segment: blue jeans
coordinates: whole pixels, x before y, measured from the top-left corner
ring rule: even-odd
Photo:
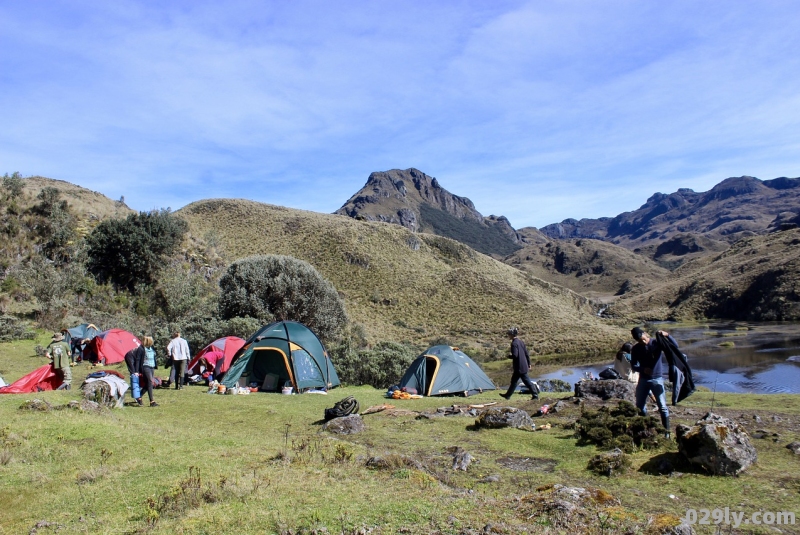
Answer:
[[[141,396],[141,391],[139,377],[135,374],[131,374],[131,391],[133,398],[138,400]]]
[[[669,416],[669,411],[666,400],[664,381],[662,377],[652,378],[647,379],[647,377],[641,374],[636,389],[636,407],[646,415],[647,414],[646,403],[649,394],[652,392],[655,398],[660,412],[662,424],[669,433],[670,429]]]

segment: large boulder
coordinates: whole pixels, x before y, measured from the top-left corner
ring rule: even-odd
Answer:
[[[709,412],[692,427],[679,425],[676,430],[676,435],[679,451],[693,464],[701,467],[708,472],[715,475],[733,476],[739,474],[757,461],[757,453],[745,429],[735,421]]]
[[[346,416],[332,419],[325,423],[322,429],[331,433],[347,435],[360,433],[366,429],[366,427],[361,416],[356,414]]]
[[[507,427],[532,429],[534,426],[534,422],[528,413],[521,409],[514,407],[492,407],[480,414],[475,423],[476,427],[499,428]]]
[[[588,380],[575,383],[575,397],[590,399],[597,399],[605,401],[612,399],[620,399],[635,403],[635,384],[623,379],[618,379],[614,380]]]

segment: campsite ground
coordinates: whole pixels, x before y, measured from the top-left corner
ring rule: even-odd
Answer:
[[[469,398],[432,398],[404,401],[385,400],[383,392],[367,387],[338,388],[326,396],[262,394],[243,396],[206,395],[203,387],[155,391],[160,408],[128,406],[101,414],[67,409],[42,412],[19,409],[26,400],[39,398],[57,407],[80,398],[80,384],[88,369],[76,367],[74,391],[0,396],[0,533],[294,533],[438,533],[442,534],[493,533],[655,533],[678,520],[689,509],[729,508],[733,511],[792,511],[800,517],[800,458],[784,446],[800,438],[800,395],[715,395],[715,410],[742,422],[751,433],[761,428],[771,434],[753,441],[759,453],[758,463],[738,478],[712,477],[683,468],[670,476],[649,474],[653,459],[677,459],[675,443],[657,451],[640,451],[632,455],[632,469],[623,476],[608,478],[590,473],[585,466],[598,450],[592,446],[577,447],[570,424],[580,415],[580,407],[569,402],[567,411],[536,419],[537,426],[549,422],[552,429],[532,432],[514,429],[473,431],[474,417],[416,418],[418,412],[439,407],[502,401],[494,391]],[[390,402],[396,409],[365,415],[366,432],[340,437],[321,431],[322,411],[346,395],[354,395],[364,409]],[[0,372],[11,381],[45,362],[33,355],[33,341],[0,344]],[[555,484],[601,490],[567,522],[556,509],[547,509],[547,497]],[[698,392],[675,410],[674,423],[692,423],[708,410],[713,394]],[[467,471],[452,470],[451,447],[461,447],[476,458]],[[563,393],[533,403],[518,395],[510,404],[532,412]],[[694,526],[701,533],[717,533],[717,526]],[[725,525],[722,533],[750,533],[753,528],[734,530]],[[783,533],[800,532],[797,526],[779,526]]]

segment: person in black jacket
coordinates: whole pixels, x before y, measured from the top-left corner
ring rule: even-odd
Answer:
[[[507,392],[499,395],[508,400],[516,389],[518,383],[520,378],[529,389],[532,395],[532,399],[538,399],[538,387],[528,376],[530,365],[529,353],[524,343],[518,336],[518,329],[514,327],[506,331],[511,341],[510,355],[508,358],[512,359],[512,364],[513,372],[510,385]]]
[[[663,375],[668,370],[663,355],[664,349],[658,341],[651,338],[649,334],[639,327],[635,327],[631,331],[632,336],[637,342],[631,350],[631,366],[634,371],[639,373],[636,389],[636,406],[643,414],[647,414],[646,404],[648,397],[652,392],[660,412],[662,424],[666,430],[666,437],[670,439],[670,415],[666,399]],[[671,336],[666,331],[658,331],[658,334],[674,342]]]
[[[158,403],[153,400],[154,371],[157,367],[156,355],[153,347],[154,343],[152,336],[144,336],[143,341],[143,345],[129,351],[125,356],[125,361],[131,376],[131,385],[132,395],[139,406],[143,406],[142,395],[142,389],[146,387],[151,407],[157,407]]]
[[[127,352],[124,359],[130,375],[131,387],[131,394],[139,406],[143,405],[141,394],[141,389],[140,384],[142,377],[142,366],[145,354],[143,346],[137,346],[137,347]]]

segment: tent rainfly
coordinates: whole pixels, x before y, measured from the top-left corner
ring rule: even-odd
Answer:
[[[241,376],[246,378],[246,384],[257,383],[263,391],[279,391],[285,386],[292,386],[295,392],[303,392],[310,389],[328,389],[338,386],[340,382],[329,356],[323,345],[314,333],[303,324],[291,321],[279,321],[263,327],[250,337],[234,358],[221,383],[229,388],[236,386]]]
[[[419,393],[426,396],[447,395],[462,395],[467,396],[489,390],[495,390],[496,386],[476,363],[467,355],[458,349],[445,345],[438,345],[430,348],[414,360],[400,381],[399,387],[414,388]]]
[[[96,363],[105,365],[118,363],[124,361],[125,354],[129,351],[141,345],[141,343],[137,337],[130,332],[119,329],[110,329],[96,335],[87,345],[84,351],[87,360]]]

